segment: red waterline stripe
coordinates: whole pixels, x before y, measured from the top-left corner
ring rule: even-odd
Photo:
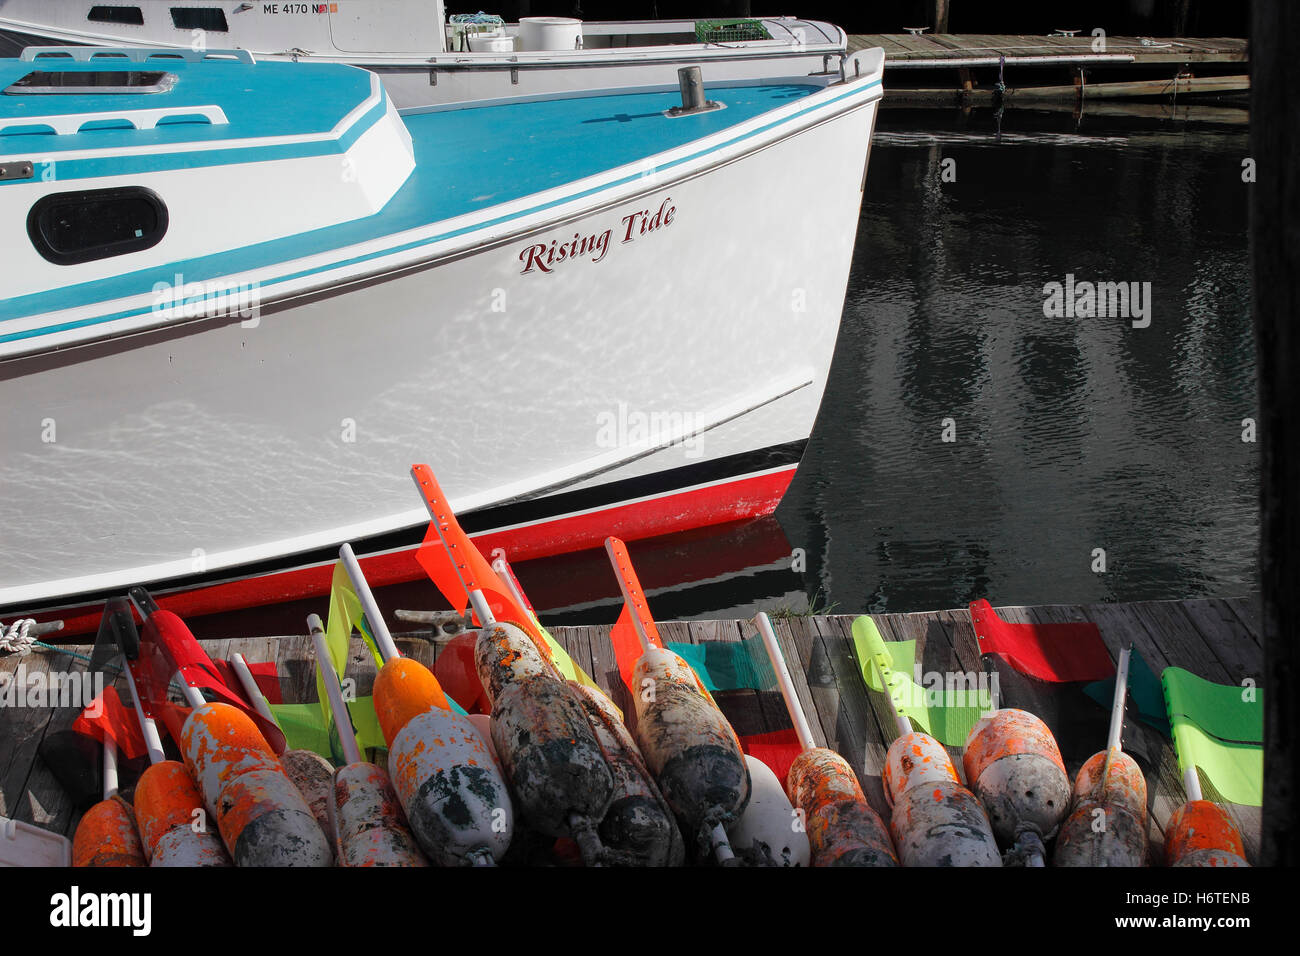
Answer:
[[[609,534],[631,541],[770,514],[775,510],[794,476],[796,465],[785,469],[590,512],[551,519],[515,528],[470,536],[488,559],[495,548],[503,549],[512,563],[600,546]],[[327,595],[332,578],[333,561],[199,588],[154,594],[159,606],[183,617],[207,615]],[[415,557],[418,544],[409,548],[373,556],[357,556],[368,581],[373,588],[408,582],[425,576]],[[32,615],[38,620],[63,619],[62,637],[96,630],[103,606],[95,604]]]

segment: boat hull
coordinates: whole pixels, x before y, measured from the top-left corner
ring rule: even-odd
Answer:
[[[229,579],[202,599],[204,613],[323,590],[329,577],[309,567],[271,586],[245,584],[347,540],[357,541],[366,567],[388,581],[419,575],[408,543],[365,558],[367,543],[417,533],[426,523],[406,472],[415,460],[431,463],[456,510],[482,534],[481,543],[520,559],[588,547],[610,532],[633,538],[769,513],[779,501],[818,413],[839,326],[876,106],[872,98],[710,164],[682,164],[676,177],[659,172],[599,203],[462,252],[273,302],[253,319],[224,315],[0,362],[0,402],[4,407],[1,517],[7,543],[0,561],[0,607],[31,609],[145,582],[187,594],[186,580]],[[605,251],[546,263],[550,243],[609,232]]]

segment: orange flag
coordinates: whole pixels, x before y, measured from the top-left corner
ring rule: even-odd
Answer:
[[[425,499],[432,519],[424,540],[416,555],[417,560],[453,608],[463,613],[469,602],[469,592],[481,590],[495,618],[518,626],[528,633],[545,660],[554,666],[551,650],[532,616],[517,604],[489,564],[460,526],[429,466],[413,465],[412,474]]]

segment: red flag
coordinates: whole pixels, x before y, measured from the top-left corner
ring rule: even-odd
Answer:
[[[102,742],[106,736],[114,742],[119,753],[130,759],[138,758],[148,753],[135,709],[124,706],[114,687],[108,686],[74,721],[71,729]]]
[[[1017,671],[1041,680],[1053,682],[1094,681],[1112,677],[1116,672],[1096,625],[1090,622],[1070,623],[1026,624],[1011,623],[1001,620],[987,600],[981,599],[969,604],[969,611],[981,652],[999,654]]]
[[[275,662],[246,662],[249,670],[258,688],[270,704],[283,704],[279,675]],[[243,686],[229,661],[215,659],[213,663],[222,681],[228,688],[240,690],[242,696]]]
[[[150,614],[142,631],[138,659],[130,664],[147,714],[156,718],[162,702],[166,700],[167,689],[173,674],[195,687],[207,690],[219,701],[238,708],[252,719],[275,753],[282,754],[287,745],[283,733],[275,723],[262,717],[239,695],[230,690],[222,680],[219,671],[180,618],[172,612],[159,609]]]
[[[739,737],[744,753],[752,756],[766,764],[772,770],[784,788],[786,783],[790,767],[802,751],[794,729],[789,729]]]

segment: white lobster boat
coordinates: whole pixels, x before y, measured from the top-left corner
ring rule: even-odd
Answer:
[[[82,0],[0,0],[0,55],[8,45],[11,56],[26,46],[53,43],[188,49],[214,47],[245,49],[260,59],[348,63],[381,73],[390,98],[402,109],[481,99],[654,85],[683,65],[700,65],[706,84],[805,76],[834,69],[848,44],[844,32],[831,24],[788,17],[742,20],[654,20],[597,22],[558,17],[528,17],[518,23],[454,21],[483,18],[446,17],[443,0],[339,0],[329,3],[218,3],[211,0],[148,0],[105,4]]]
[[[73,632],[93,623],[100,595],[146,582],[178,613],[202,614],[322,593],[337,544],[352,540],[375,585],[422,576],[413,558],[428,519],[406,473],[412,461],[429,461],[484,553],[501,546],[514,561],[596,545],[608,534],[639,538],[772,512],[793,475],[822,400],[844,299],[883,67],[879,49],[846,57],[834,77],[710,87],[717,108],[678,115],[678,93],[621,91],[398,114],[377,75],[344,65],[259,62],[245,52],[29,50],[0,67],[0,221],[7,222],[0,279],[0,608],[63,617]]]

